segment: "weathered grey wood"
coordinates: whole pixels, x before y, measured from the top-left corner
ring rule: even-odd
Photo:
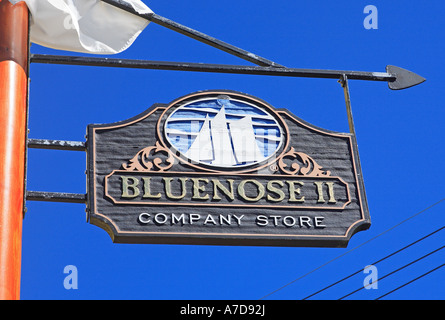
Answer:
[[[125,166],[141,149],[162,144],[162,132],[157,131],[159,118],[168,105],[156,104],[145,112],[128,120],[113,124],[93,125],[88,126],[88,195],[89,221],[107,231],[114,242],[236,245],[281,246],[346,246],[352,234],[369,227],[370,221],[358,159],[357,146],[352,134],[333,132],[316,127],[300,119],[286,110],[277,111],[283,123],[288,129],[288,146],[286,150],[281,150],[280,154],[289,151],[291,147],[311,157],[325,170],[330,171],[330,176],[306,177],[299,175],[289,175],[280,168],[261,167],[242,173],[235,173],[231,170],[211,173],[175,159],[169,170],[144,173],[140,172],[125,171]],[[306,197],[304,205],[283,202],[278,204],[262,198],[253,203],[244,199],[237,194],[235,200],[226,199],[203,201],[193,200],[193,187],[191,180],[195,177],[224,180],[233,179],[236,186],[243,179],[255,179],[265,186],[269,180],[300,180],[307,187],[298,195]],[[287,226],[280,222],[274,227],[272,219],[268,226],[260,227],[257,222],[258,215],[286,217],[322,217],[325,227]],[[122,183],[126,176],[132,176],[140,181],[145,177],[152,178],[151,192],[154,196],[159,193],[159,199],[144,198],[146,190],[141,187],[139,196],[130,199],[122,197]],[[163,178],[171,178],[176,185],[174,192],[178,195],[179,177],[187,178],[185,196],[179,200],[165,200]],[[333,182],[337,202],[329,204],[326,199],[322,204],[317,203],[315,182]],[[209,224],[187,222],[191,215],[232,217],[232,224]],[[160,218],[184,215],[184,223],[139,224],[138,218],[141,213],[150,214],[146,218],[153,221],[157,213]],[[253,184],[248,184],[245,192],[254,197],[257,190]],[[234,215],[243,216],[241,225],[234,223]],[[159,163],[167,165],[166,159],[159,155]],[[212,191],[208,189],[204,192],[213,198]],[[349,194],[342,185],[340,179],[347,186]],[[292,171],[292,161],[286,168]],[[220,91],[229,95],[235,92]],[[305,163],[299,162],[300,167],[304,167]],[[286,190],[284,197],[289,196]]]

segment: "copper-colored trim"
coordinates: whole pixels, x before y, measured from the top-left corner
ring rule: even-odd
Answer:
[[[202,203],[198,202],[188,203],[180,202],[182,203],[151,201],[121,201],[117,200],[110,195],[108,191],[108,178],[117,172],[128,173],[128,171],[120,170],[113,170],[110,174],[105,177],[105,182],[104,186],[105,194],[114,204],[130,204],[134,205],[138,204],[149,205],[185,206],[223,207],[234,207],[257,208],[264,208],[264,205],[244,204],[231,204],[209,203]],[[245,177],[262,177],[289,178],[330,180],[339,180],[346,188],[347,198],[348,200],[344,203],[342,207],[316,206],[290,205],[267,205],[267,208],[286,209],[324,210],[343,210],[351,201],[349,189],[349,185],[344,180],[339,177],[317,177],[299,176],[277,175],[261,175],[261,176],[253,174],[239,174],[236,176]],[[170,174],[187,175],[208,175],[217,176],[214,173],[198,172],[169,172]],[[162,174],[165,172],[150,172],[150,174]],[[134,172],[140,174],[140,173]]]
[[[256,234],[234,233],[206,233],[174,232],[154,232],[122,231],[110,218],[96,210],[97,206],[96,187],[96,178],[93,183],[94,189],[94,214],[101,217],[113,226],[118,235],[128,234],[141,235],[169,235],[212,236],[237,237],[239,236],[257,238],[279,238],[288,237],[297,239],[312,238],[325,238],[342,240],[346,240],[350,237],[349,233],[353,230],[355,226],[361,223],[366,219],[363,206],[361,192],[362,192],[358,177],[354,150],[352,140],[350,134],[342,133],[337,133],[327,132],[305,124],[297,119],[291,114],[285,111],[273,110],[274,114],[283,114],[289,117],[295,122],[303,126],[308,129],[318,132],[325,135],[346,138],[348,139],[348,144],[350,149],[357,192],[361,218],[350,225],[343,235],[320,235],[312,234],[308,235],[276,234]],[[229,94],[226,92],[212,91],[196,94],[192,94],[185,97],[172,103],[167,107],[157,107],[142,117],[122,124],[107,127],[93,128],[93,134],[95,134],[96,130],[116,128],[130,125],[143,120],[155,112],[164,109],[162,114],[158,121],[158,124],[169,107],[194,95],[215,94]],[[93,136],[93,170],[94,178],[96,175],[96,143]],[[289,146],[289,136],[287,136],[286,143],[281,154],[275,159],[277,160],[282,158]],[[333,177],[342,181],[347,187],[349,201],[346,205],[351,202],[349,186],[340,177]],[[230,173],[236,174],[248,172],[248,170],[243,171],[230,171]],[[157,129],[158,138],[163,139],[159,129],[159,124],[156,129]],[[289,132],[285,121],[280,117],[287,133]],[[223,171],[214,171],[204,168],[213,173],[228,173]],[[256,170],[266,167],[269,163],[263,166],[253,168]],[[248,97],[253,100],[257,100],[251,97]],[[258,102],[262,105],[264,104],[260,101]],[[165,143],[162,139],[160,143]],[[202,170],[202,167],[196,167]],[[278,175],[270,175],[275,177]]]

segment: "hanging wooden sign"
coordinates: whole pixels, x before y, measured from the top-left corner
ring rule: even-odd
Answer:
[[[355,138],[352,134],[328,131],[309,124],[284,109],[276,109],[261,99],[234,91],[217,90],[197,92],[180,98],[168,104],[156,104],[138,116],[122,122],[88,126],[88,209],[90,222],[106,230],[114,242],[137,243],[283,246],[317,246],[344,247],[355,232],[369,228],[370,222]]]

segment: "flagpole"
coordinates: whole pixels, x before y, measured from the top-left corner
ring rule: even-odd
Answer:
[[[28,38],[29,31],[28,26],[28,10],[24,1],[13,6],[8,0],[0,0],[0,300],[16,300],[20,298],[21,251],[22,244],[22,225],[24,201],[24,193],[27,114],[28,70],[29,43]]]

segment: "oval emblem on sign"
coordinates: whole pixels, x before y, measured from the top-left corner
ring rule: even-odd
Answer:
[[[192,162],[213,167],[228,168],[237,168],[249,166],[264,162],[276,154],[284,142],[284,132],[276,117],[256,103],[224,94],[216,96],[202,97],[185,103],[178,107],[169,115],[164,124],[164,132],[166,140],[184,157]]]

